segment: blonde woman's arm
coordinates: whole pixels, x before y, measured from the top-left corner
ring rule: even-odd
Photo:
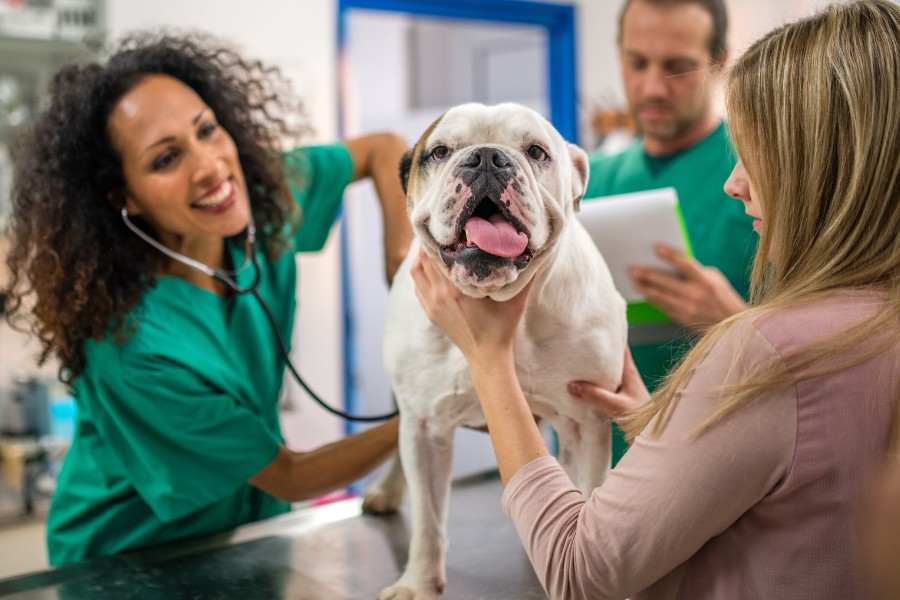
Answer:
[[[496,302],[488,298],[474,299],[464,295],[448,281],[433,262],[421,254],[412,267],[412,275],[416,283],[416,293],[430,320],[444,331],[461,350],[469,363],[472,376],[491,436],[501,478],[506,483],[520,468],[537,458],[550,455],[536,424],[517,379],[513,349],[513,341],[530,291],[531,283],[514,298],[506,302]]]
[[[695,429],[708,418],[717,405],[712,391],[731,377],[741,377],[744,369],[728,370],[737,345],[752,356],[768,358],[775,352],[755,329],[747,336],[735,332],[722,340],[695,369],[670,414],[668,424],[658,436],[651,435],[652,424],[638,438],[601,487],[585,501],[553,457],[542,458],[523,467],[507,484],[503,498],[504,509],[513,521],[528,554],[551,599],[588,598],[597,599],[630,597],[653,585],[655,591],[677,587],[681,573],[678,568],[698,552],[708,541],[720,535],[783,480],[791,465],[796,434],[797,404],[792,388],[748,405],[700,436],[693,436]]]

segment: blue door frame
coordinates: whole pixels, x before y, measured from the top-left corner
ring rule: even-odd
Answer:
[[[550,120],[564,138],[577,145],[577,76],[575,25],[575,7],[571,5],[542,3],[523,0],[453,0],[449,3],[430,0],[338,0],[338,37],[339,51],[344,47],[346,12],[352,9],[362,9],[406,13],[411,15],[541,26],[548,32],[548,80]]]
[[[342,54],[346,39],[346,18],[348,11],[356,9],[402,13],[419,16],[539,26],[545,28],[548,34],[547,87],[549,94],[549,119],[566,140],[577,144],[577,75],[575,20],[575,7],[571,5],[520,0],[454,0],[447,2],[432,0],[338,0],[338,52]],[[353,291],[347,261],[346,235],[342,235],[342,287],[344,352],[345,408],[350,413],[359,412],[353,380],[355,370],[354,323],[350,308]],[[358,428],[348,421],[346,429],[349,434]]]

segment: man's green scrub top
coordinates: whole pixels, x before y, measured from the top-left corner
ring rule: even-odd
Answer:
[[[723,187],[736,163],[736,156],[729,139],[726,125],[722,122],[711,134],[690,148],[671,156],[653,157],[645,154],[642,141],[637,141],[624,151],[613,155],[591,155],[590,160],[590,176],[584,199],[670,187],[675,188],[694,255],[701,264],[716,267],[726,276],[738,293],[747,296],[750,271],[758,240],[752,228],[752,219],[745,214],[743,204],[725,194]],[[670,324],[638,325],[629,326],[629,343],[634,361],[647,387],[653,391],[665,375],[691,347],[692,341],[687,332]],[[620,431],[614,427],[614,465],[627,448]]]
[[[63,466],[48,518],[49,563],[58,565],[234,528],[239,525],[287,512],[291,506],[246,483],[273,460],[283,442],[277,409],[285,363],[277,349],[277,341],[257,300],[248,294],[226,299],[174,277],[160,277],[156,286],[147,290],[134,314],[138,328],[122,346],[108,338],[86,343],[86,368],[73,384],[78,414],[74,439]],[[295,167],[300,177],[288,178],[292,191],[303,212],[303,221],[294,241],[296,251],[316,251],[324,245],[352,173],[352,159],[343,145],[300,148],[285,155],[286,172]],[[262,276],[259,291],[270,306],[285,342],[290,344],[295,308],[296,262],[292,251],[271,262],[260,252]],[[235,266],[244,263],[244,249],[228,244]],[[252,266],[238,276],[239,285],[249,286],[254,277]]]

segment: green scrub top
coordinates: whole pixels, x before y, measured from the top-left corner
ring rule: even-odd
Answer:
[[[640,140],[621,153],[610,155],[591,155],[590,160],[590,176],[584,199],[670,187],[675,188],[694,255],[701,264],[718,267],[741,296],[747,297],[750,272],[758,240],[752,228],[752,219],[745,214],[743,204],[724,193],[723,187],[737,161],[724,121],[708,136],[693,146],[673,155],[657,157],[647,155]],[[652,392],[669,370],[676,365],[692,345],[693,339],[684,329],[656,324],[629,327],[630,347],[635,363],[646,385]],[[613,465],[627,449],[622,433],[614,426]]]
[[[174,277],[160,277],[156,286],[147,290],[134,312],[137,329],[122,346],[110,339],[86,342],[86,368],[73,384],[78,413],[75,435],[61,472],[47,519],[49,563],[59,565],[229,529],[290,511],[290,505],[248,484],[248,480],[274,460],[283,442],[277,408],[285,365],[261,305],[250,293],[226,299]],[[349,152],[342,144],[297,149],[285,155],[285,170],[300,175],[288,178],[289,186],[302,211],[303,220],[294,240],[295,251],[321,250],[340,208],[343,191],[351,180],[353,165]],[[292,251],[271,262],[258,247],[262,273],[259,290],[275,316],[281,336],[290,345],[295,310],[296,262]],[[255,274],[252,266],[236,277],[240,285],[249,286]],[[228,242],[235,266],[244,263],[244,251]]]

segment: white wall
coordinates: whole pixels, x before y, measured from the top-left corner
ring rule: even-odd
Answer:
[[[250,3],[238,0],[156,0],[149,2],[138,0],[106,0],[110,35],[115,37],[134,29],[165,27],[181,29],[198,29],[212,33],[227,40],[248,55],[279,66],[292,80],[298,93],[306,102],[321,139],[330,140],[336,135],[337,112],[334,50],[336,42],[336,2],[332,0],[299,1],[283,0],[258,0]]]
[[[624,106],[624,96],[618,64],[618,56],[615,42],[618,14],[624,0],[578,0],[572,3],[576,6],[577,61],[579,117],[580,144],[591,150],[594,145],[589,126],[591,114],[594,110],[620,108]]]

